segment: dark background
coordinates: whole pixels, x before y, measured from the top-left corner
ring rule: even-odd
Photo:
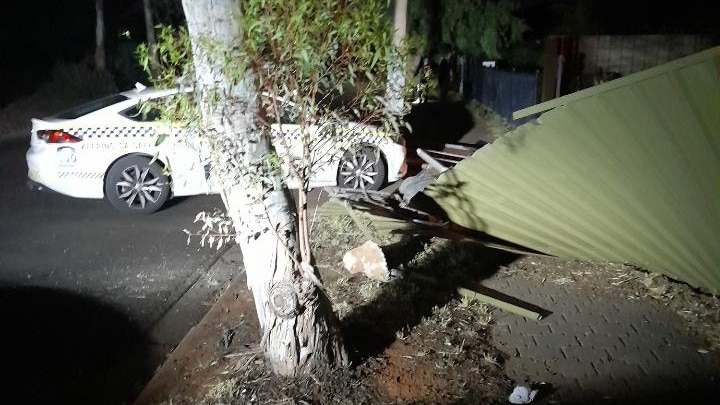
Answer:
[[[93,63],[95,32],[95,0],[48,1],[44,0],[16,0],[4,2],[0,18],[0,107],[17,98],[31,93],[44,81],[48,80],[56,63],[60,61]],[[719,28],[720,2],[713,0],[687,0],[680,2],[668,2],[633,0],[520,0],[521,9],[518,13],[529,25],[528,37],[538,39],[550,34],[694,34],[713,35],[716,43],[720,42]],[[142,0],[105,0],[105,29],[107,64],[119,87],[126,87],[142,76],[135,65],[134,50],[138,43],[145,41]],[[152,0],[156,23],[177,23],[183,19],[180,0]]]
[[[57,1],[35,0],[14,0],[4,3],[0,16],[0,107],[17,98],[31,93],[43,82],[50,78],[54,66],[59,62],[84,63],[93,64],[95,44],[95,0],[69,0]],[[142,0],[104,0],[106,56],[108,70],[115,78],[119,87],[125,87],[139,78],[144,77],[138,67],[134,57],[134,50],[139,43],[146,41]],[[181,0],[152,0],[155,22],[178,23],[182,17]]]

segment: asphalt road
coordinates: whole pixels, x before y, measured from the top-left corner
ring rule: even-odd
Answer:
[[[168,353],[204,313],[195,309],[208,305],[208,299],[191,286],[205,285],[213,276],[203,277],[224,252],[202,247],[194,240],[189,246],[183,229],[196,229],[193,220],[198,212],[222,207],[219,196],[207,195],[171,200],[168,206],[150,216],[123,216],[102,200],[77,199],[55,193],[31,192],[26,186],[25,140],[0,141],[0,311],[0,346],[7,349],[0,359],[6,374],[3,381],[8,388],[2,395],[2,404],[122,404],[132,401]],[[328,197],[318,190],[309,197],[311,206]]]
[[[3,229],[0,233],[0,287],[29,287],[69,292],[111,307],[123,314],[141,331],[147,331],[218,256],[217,251],[199,247],[194,241],[189,247],[183,228],[193,229],[193,219],[198,212],[221,206],[219,196],[199,196],[171,201],[172,205],[151,216],[133,217],[123,216],[116,212],[103,200],[76,199],[54,193],[32,192],[26,188],[25,140],[0,144],[0,223]]]
[[[177,328],[189,328],[202,317],[202,311],[185,311],[179,314],[173,306],[218,258],[222,252],[202,247],[194,240],[189,246],[183,229],[194,229],[193,220],[198,212],[222,206],[219,196],[208,195],[172,200],[168,207],[150,216],[130,217],[121,215],[102,200],[77,199],[54,193],[31,192],[26,186],[25,139],[0,142],[0,281],[0,346],[6,349],[0,359],[4,365],[6,390],[1,402],[9,404],[121,404],[132,400],[162,361],[168,349],[174,347],[185,334]],[[165,336],[158,336],[157,324],[163,324],[161,331],[172,330]],[[183,306],[193,305],[182,299]]]

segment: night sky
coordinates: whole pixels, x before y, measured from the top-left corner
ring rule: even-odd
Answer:
[[[714,35],[717,41],[720,31],[718,21],[720,14],[720,2],[713,0],[687,0],[675,2],[652,0],[521,0],[522,9],[520,13],[530,27],[540,35],[557,34],[599,34],[603,35],[674,34],[693,34]]]
[[[16,0],[6,2],[0,15],[0,96],[0,106],[18,97],[32,92],[40,82],[48,79],[56,62],[60,60],[75,62],[88,58],[92,63],[95,43],[95,0]],[[105,36],[107,48],[107,63],[111,71],[118,65],[128,62],[132,51],[138,43],[145,41],[145,33],[142,0],[105,0]],[[152,0],[158,3],[161,17],[171,21],[175,20],[177,11],[171,11],[172,6],[163,3],[174,3],[178,8],[181,0]],[[121,34],[127,31],[131,34],[129,38]]]
[[[72,0],[58,1],[36,0],[17,0],[4,3],[0,20],[0,106],[23,95],[31,93],[42,80],[47,80],[57,60],[78,61],[84,57],[93,58],[95,31],[94,0]],[[520,0],[523,7],[520,13],[526,20],[534,36],[541,37],[547,34],[567,33],[604,34],[644,34],[667,33],[710,34],[719,42],[720,38],[720,2],[713,0],[688,0],[673,3],[633,0],[616,1],[610,0]],[[105,0],[106,30],[108,65],[111,70],[117,65],[128,62],[129,53],[139,41],[144,41],[144,25],[141,0]],[[180,0],[154,0],[164,15],[157,19],[176,19]],[[120,34],[129,30],[129,39]]]

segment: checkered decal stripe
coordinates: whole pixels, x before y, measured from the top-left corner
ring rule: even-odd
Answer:
[[[84,139],[123,138],[133,137],[134,138],[153,137],[157,135],[156,129],[151,127],[139,127],[91,127],[69,128],[65,131],[72,135]]]
[[[364,143],[379,145],[386,139],[373,130],[362,129],[356,130],[349,130],[346,135],[339,135],[334,137],[324,134],[322,130],[318,131],[315,135],[311,136],[311,150],[320,145],[323,145],[329,142],[335,145],[341,149],[346,149],[354,145]],[[284,129],[283,135],[289,142],[298,141],[301,137],[301,131]],[[280,142],[280,134],[273,132],[273,138]]]
[[[87,172],[60,172],[58,176],[60,178],[71,178],[92,179],[97,179],[103,177],[103,173]]]

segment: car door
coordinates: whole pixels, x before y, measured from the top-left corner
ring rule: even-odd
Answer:
[[[191,128],[171,124],[160,119],[160,113],[155,108],[151,108],[147,111],[141,111],[140,103],[120,113],[127,118],[152,126],[156,136],[153,140],[153,145],[141,152],[149,154],[163,162],[172,180],[173,195],[180,196],[202,194],[214,192],[209,176],[209,154],[203,152],[207,149],[202,147],[202,141],[195,130]]]

